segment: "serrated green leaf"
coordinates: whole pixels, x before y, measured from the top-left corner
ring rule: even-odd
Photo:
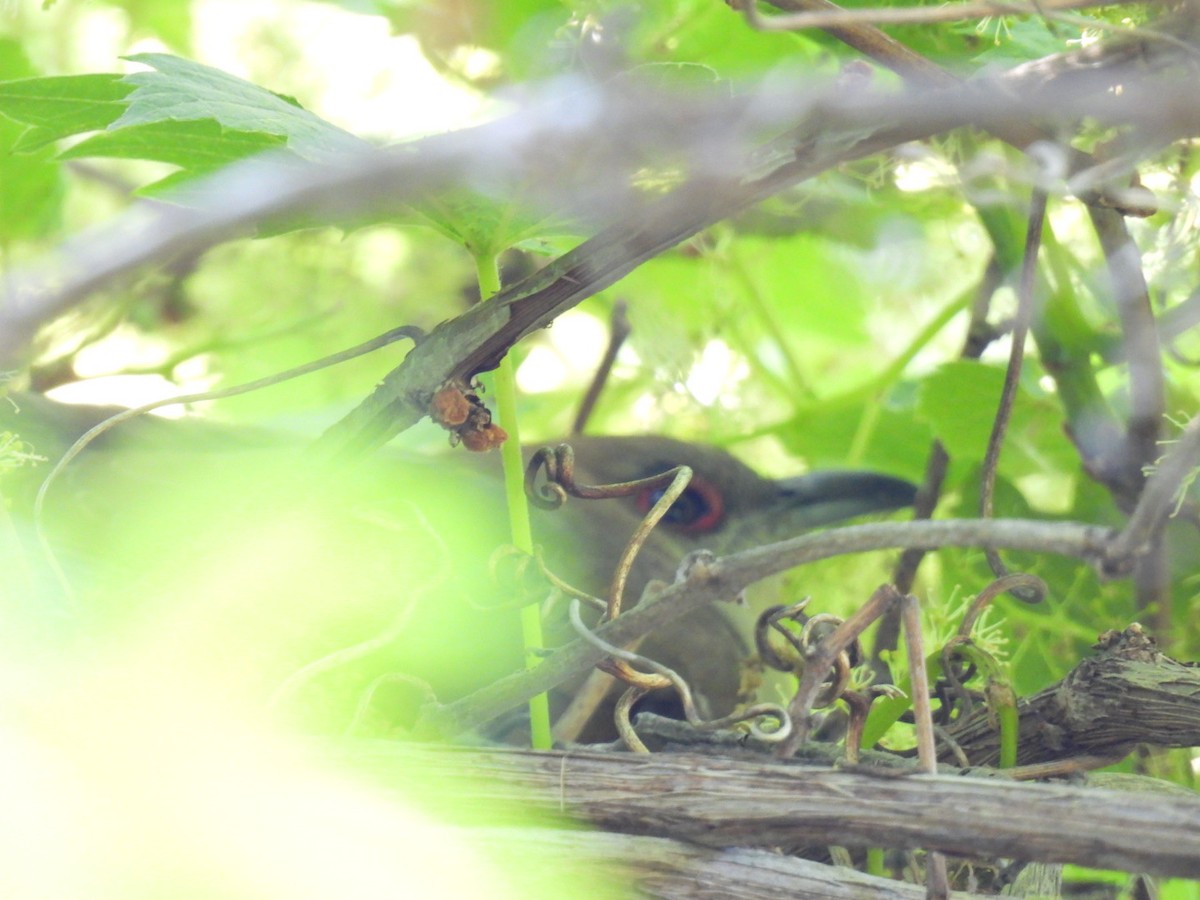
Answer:
[[[281,136],[271,134],[240,132],[224,128],[212,119],[180,122],[158,122],[103,132],[85,140],[61,153],[62,158],[109,157],[151,160],[177,165],[191,175],[213,171],[238,160],[262,152],[283,147],[287,141]]]
[[[125,112],[125,99],[133,91],[130,85],[122,83],[121,76],[112,74],[94,74],[90,75],[31,78],[0,82],[0,114],[29,127],[13,146],[15,152],[31,152],[61,138],[106,128]]]
[[[110,126],[112,130],[163,122],[182,122],[209,119],[233,132],[275,135],[285,139],[288,149],[305,159],[324,160],[336,155],[369,147],[367,143],[268,90],[219,70],[167,54],[148,53],[131,56],[129,60],[153,67],[154,71],[126,75],[125,82],[135,88],[128,98],[128,109]]]

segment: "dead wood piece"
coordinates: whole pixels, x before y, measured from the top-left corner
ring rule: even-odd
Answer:
[[[696,900],[702,898],[729,900],[794,900],[799,897],[820,897],[832,900],[919,900],[926,895],[923,887],[765,850],[735,848],[716,850],[661,837],[549,828],[477,828],[468,836],[473,844],[496,850],[503,856],[536,850],[539,872],[550,877],[575,875],[594,866],[602,873],[611,873],[623,883],[633,882],[643,895],[670,900]],[[972,900],[983,895],[954,891],[953,900]]]
[[[1135,625],[1122,632],[1111,632],[1102,638],[1100,654],[1082,662],[1065,679],[1018,703],[1020,726],[1017,763],[1025,765],[1083,755],[1122,756],[1138,742],[1167,747],[1200,746],[1200,667],[1184,665],[1159,652],[1151,638]],[[994,765],[999,759],[999,734],[986,709],[978,709],[946,729],[974,765]],[[948,749],[941,752],[942,759],[950,760]]]
[[[433,748],[383,742],[325,744],[337,763],[380,782],[411,785],[414,770],[435,790],[438,809],[452,819],[491,801],[515,804],[530,812],[565,813],[614,832],[669,837],[711,847],[789,847],[810,844],[932,850],[963,856],[1059,862],[1177,877],[1200,877],[1200,799],[1052,784],[1017,783],[1006,779],[934,775],[891,777],[779,763],[754,763],[687,754],[558,753],[494,749]],[[449,784],[463,785],[460,795],[446,789]]]

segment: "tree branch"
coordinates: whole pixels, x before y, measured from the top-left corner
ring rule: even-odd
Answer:
[[[596,630],[596,635],[610,645],[625,646],[705,604],[732,599],[753,582],[803,564],[838,555],[904,547],[930,550],[948,546],[969,547],[985,546],[1073,556],[1100,564],[1112,574],[1121,568],[1110,550],[1111,532],[1103,528],[1074,523],[999,519],[995,520],[949,520],[867,524],[807,534],[785,541],[752,549],[691,568],[686,580],[670,586]],[[534,669],[510,675],[454,703],[424,708],[416,729],[419,734],[449,738],[487,723],[504,712],[594,666],[604,655],[602,650],[579,639],[559,649]]]
[[[564,878],[577,878],[582,868],[610,872],[623,883],[634,882],[642,895],[669,900],[697,900],[719,897],[723,900],[794,900],[799,897],[822,897],[828,900],[925,900],[925,889],[916,885],[868,875],[844,866],[833,866],[769,850],[730,848],[716,850],[669,838],[563,828],[474,828],[463,837],[472,845],[487,848],[501,858],[517,856],[536,846],[539,871]],[[952,900],[982,900],[986,895],[952,892]]]
[[[437,807],[449,816],[495,801],[518,804],[523,810],[569,813],[610,831],[670,837],[712,847],[769,847],[824,846],[924,848],[953,854],[1060,862],[1178,877],[1200,877],[1200,800],[1190,797],[948,775],[880,774],[687,754],[550,753],[510,750],[475,750],[447,747],[420,748],[392,742],[342,743],[327,748],[340,764],[383,783],[411,784],[414,769],[438,788]],[[446,789],[464,771],[472,774],[460,795]]]
[[[805,11],[783,16],[763,17],[756,12],[756,0],[731,0],[731,5],[741,10],[752,27],[765,31],[793,31],[807,29],[830,29],[864,24],[879,25],[928,24],[963,21],[993,16],[1018,15],[1047,17],[1057,12],[1110,4],[1101,0],[1054,0],[1040,3],[996,2],[989,0],[952,3],[937,7],[887,7],[842,9],[830,4],[830,8],[821,8],[801,2],[784,3],[771,1],[771,5],[783,8],[791,6],[808,7]]]

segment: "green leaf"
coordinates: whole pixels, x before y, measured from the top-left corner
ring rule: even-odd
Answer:
[[[990,31],[990,46],[976,57],[973,62],[980,67],[1006,68],[1065,51],[1082,37],[1082,30],[1079,25],[1057,22],[1052,24],[1046,20],[1035,18],[1016,20],[1003,18],[991,21],[989,29],[982,22],[974,25],[962,24],[955,30],[964,31],[970,29],[979,34],[985,34]]]
[[[929,424],[935,436],[941,440],[952,458],[962,461],[978,461],[983,459],[997,411],[1004,378],[1004,369],[971,361],[958,361],[943,365],[922,381],[918,394],[917,416]],[[1062,410],[1055,397],[1035,393],[1024,381],[1018,388],[998,470],[1010,478],[1055,469],[1068,470],[1078,457],[1061,429]]]
[[[746,238],[739,243],[738,256],[751,271],[748,283],[773,306],[779,324],[791,335],[804,335],[821,343],[832,341],[844,344],[860,342],[865,334],[865,318],[868,307],[863,285],[849,258],[842,254],[838,245],[822,236],[811,234],[799,234],[787,239],[764,240],[759,238]]]
[[[670,60],[699,62],[716,70],[723,77],[737,77],[762,73],[777,66],[820,61],[820,37],[805,33],[763,32],[754,30],[739,13],[724,4],[709,3],[704,0],[683,0],[675,4],[649,4],[635,31],[642,59],[664,58],[668,52]]]
[[[918,415],[930,424],[934,434],[944,444],[951,457],[980,461],[983,457],[997,411],[1004,378],[1004,370],[973,362],[963,361],[944,364],[922,381],[918,397]]]
[[[54,162],[49,148],[34,153],[16,154],[12,149],[26,129],[20,124],[0,118],[0,246],[12,240],[38,238],[50,233],[59,224],[64,188],[60,165]],[[0,38],[0,78],[26,78],[34,71],[17,41]]]
[[[288,149],[305,159],[321,160],[350,151],[360,151],[371,146],[364,141],[305,110],[295,103],[256,85],[216,69],[166,54],[147,53],[130,56],[130,60],[152,66],[155,71],[126,75],[125,82],[135,88],[128,98],[128,109],[110,126],[112,130],[153,123],[210,120],[233,132],[275,135],[285,139]]]
[[[558,236],[572,233],[570,226],[560,218],[539,212],[521,204],[519,200],[503,202],[466,190],[428,198],[411,206],[422,220],[447,237],[468,249],[472,254],[495,255],[518,244],[532,239]]]
[[[867,411],[861,396],[843,395],[799,408],[795,417],[773,431],[790,453],[805,460],[812,468],[844,466]],[[884,404],[874,414],[872,438],[854,462],[855,466],[880,469],[889,473],[915,479],[920,477],[928,454],[931,436],[927,428],[913,421],[910,409]]]
[[[12,148],[19,152],[33,151],[63,137],[106,128],[125,112],[125,100],[133,88],[121,81],[121,76],[112,74],[89,75],[18,79],[0,83],[0,114],[30,127]]]
[[[271,134],[236,131],[224,128],[212,119],[182,122],[158,122],[103,132],[85,140],[63,152],[60,157],[67,159],[86,157],[109,157],[151,160],[177,165],[191,175],[213,171],[238,160],[262,152],[283,147],[286,142],[283,137]]]

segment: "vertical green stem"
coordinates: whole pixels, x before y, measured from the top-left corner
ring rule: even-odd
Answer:
[[[508,439],[501,448],[505,487],[512,542],[522,552],[533,554],[533,543],[528,504],[524,491],[523,463],[516,405],[515,375],[510,356],[505,355],[495,374],[495,392],[500,426],[508,433]],[[538,606],[531,603],[520,610],[527,666],[532,668],[540,661],[535,651],[544,646]],[[543,693],[530,700],[531,738],[533,749],[550,749],[552,742],[547,694]],[[477,253],[475,258],[480,294],[484,301],[499,291],[500,283],[497,259],[492,253]]]
[[[999,753],[999,768],[1014,768],[1017,763],[1018,744],[1020,728],[1019,714],[1015,701],[1015,696],[1010,696],[1009,701],[999,705],[996,711],[999,727],[1000,740]]]
[[[868,848],[866,852],[866,869],[868,874],[880,877],[885,877],[885,856],[883,848]]]

